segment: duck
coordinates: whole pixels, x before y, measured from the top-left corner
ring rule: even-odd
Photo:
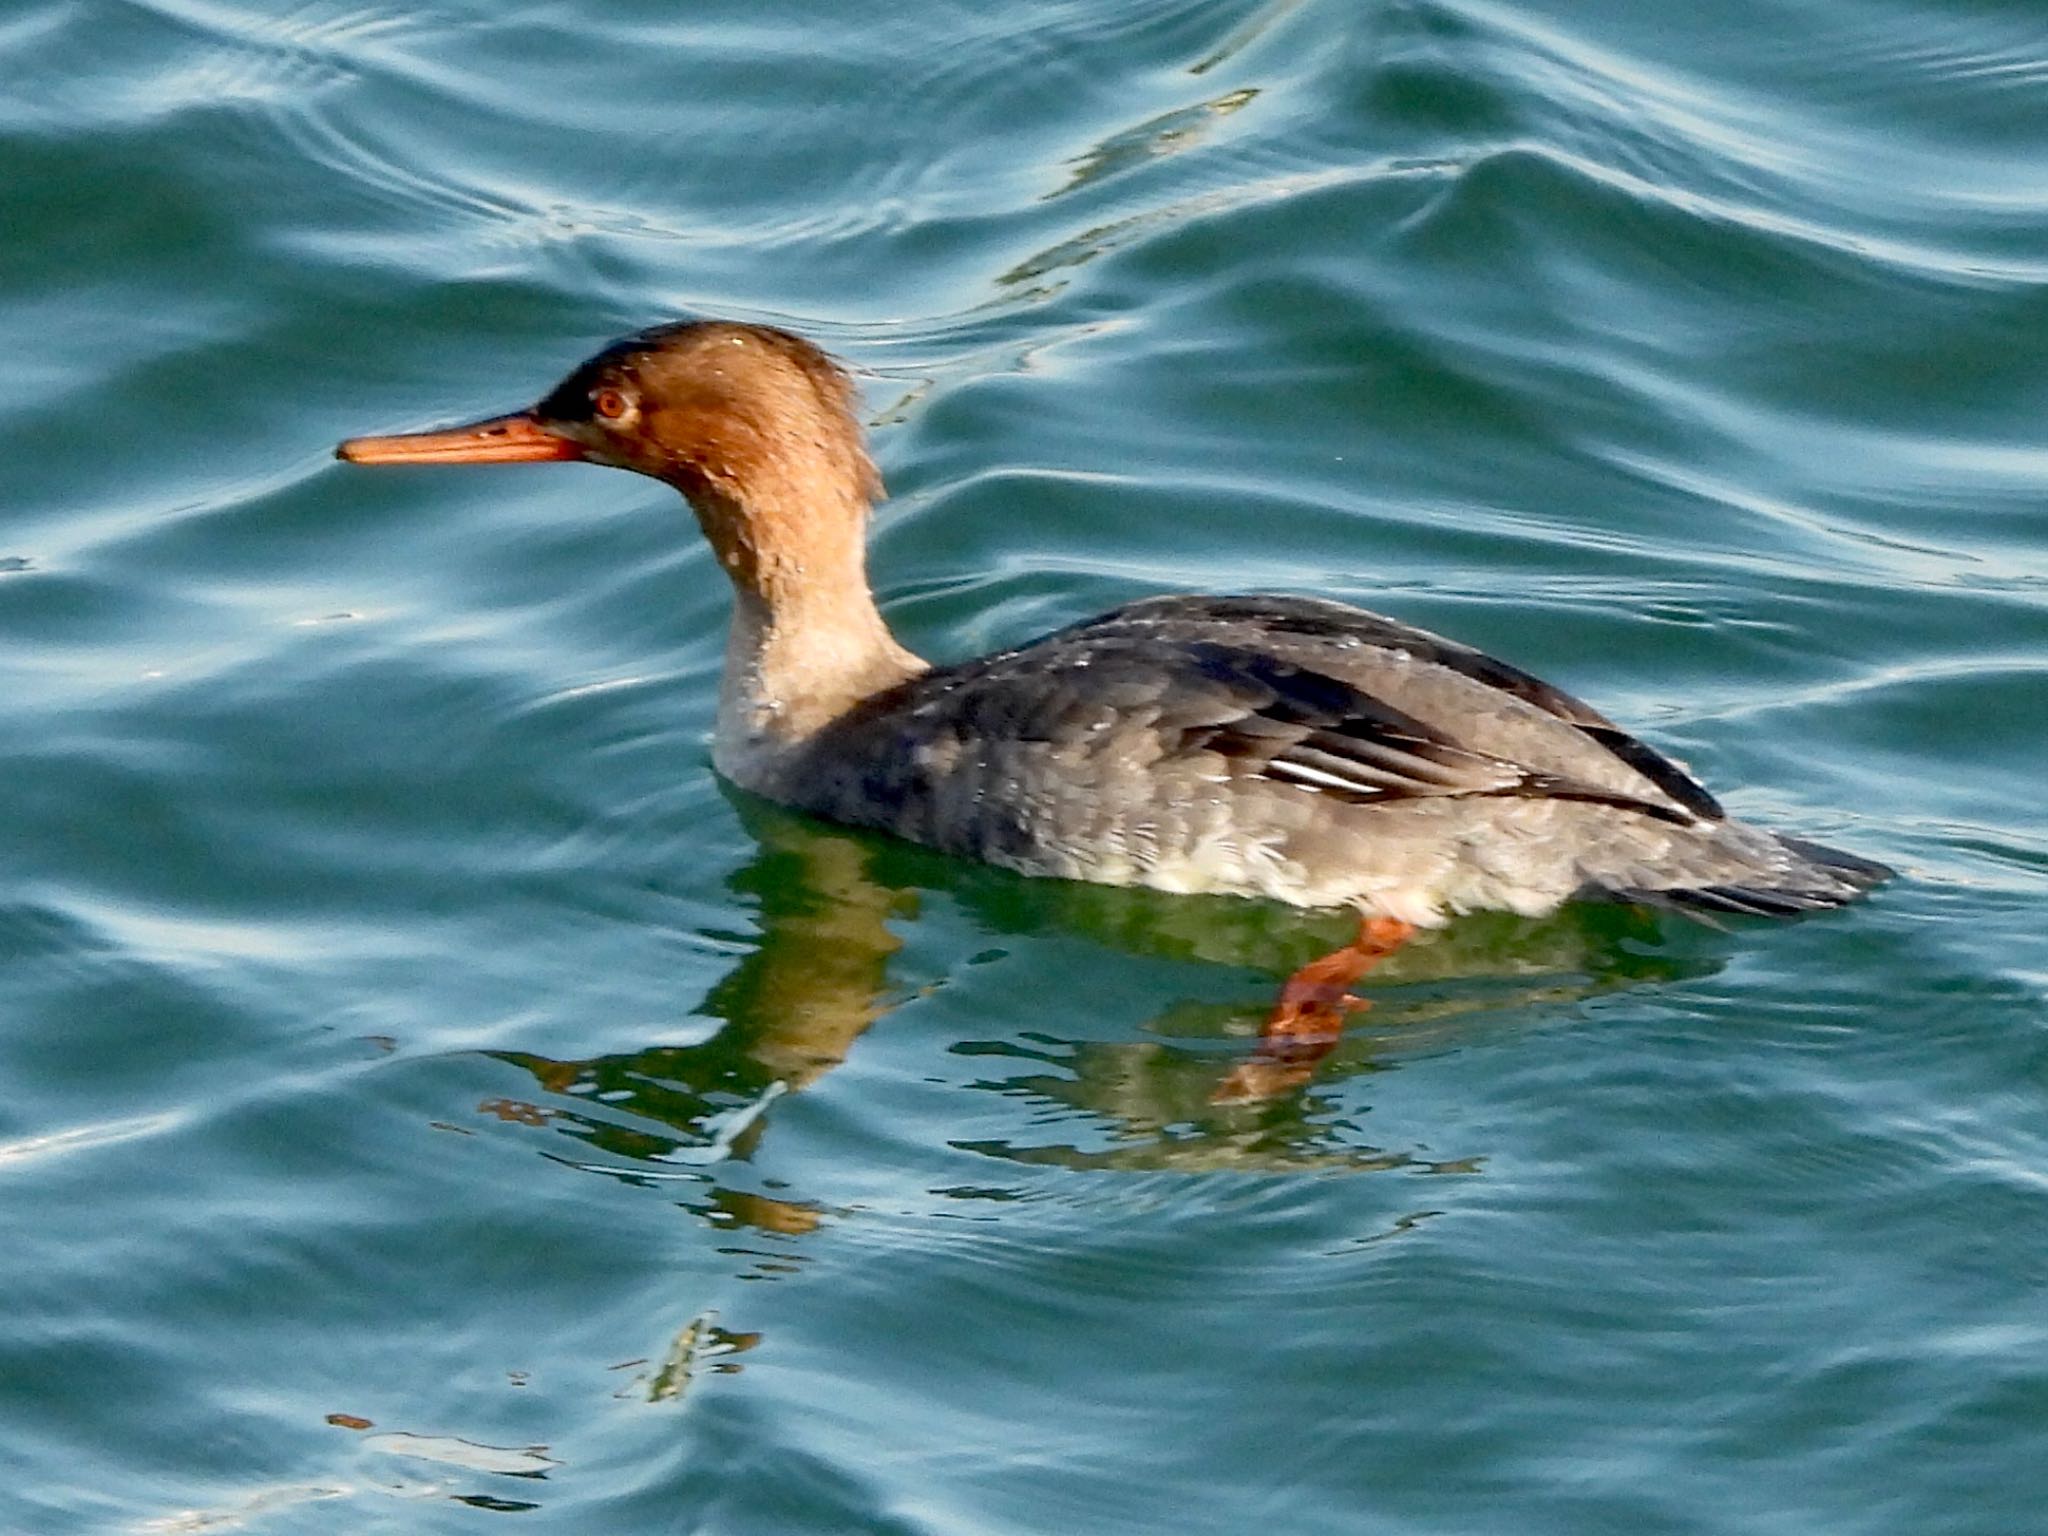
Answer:
[[[448,428],[348,438],[335,453],[361,466],[578,462],[637,471],[679,491],[733,588],[711,757],[715,770],[742,789],[807,814],[1036,876],[1356,910],[1359,938],[1291,977],[1265,1027],[1262,1090],[1328,1044],[1358,1000],[1345,989],[1417,931],[1481,909],[1541,917],[1575,900],[1616,900],[1703,915],[1788,917],[1846,905],[1895,873],[1882,863],[1735,818],[1686,770],[1569,693],[1477,648],[1337,600],[1294,594],[1148,596],[996,654],[933,665],[903,646],[886,623],[867,576],[867,533],[884,488],[867,448],[849,371],[812,342],[780,327],[714,318],[661,323],[603,346],[531,407]]]

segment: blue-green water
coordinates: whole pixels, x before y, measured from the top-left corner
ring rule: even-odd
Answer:
[[[21,0],[0,23],[0,700],[0,1531],[762,1532],[2007,1533],[2038,1528],[2048,1495],[2048,948],[2041,753],[2048,703],[2048,35],[2034,0],[1635,4],[1533,0],[1089,0],[1036,4],[378,6]],[[690,310],[790,323],[858,365],[894,501],[879,520],[875,575],[908,642],[953,657],[1164,589],[1318,590],[1459,635],[1550,677],[1687,759],[1739,812],[1897,863],[1908,873],[1865,906],[1798,925],[1707,929],[1618,909],[1462,922],[1374,976],[1374,1006],[1306,1093],[1252,1109],[1208,1104],[1284,973],[1332,932],[1293,913],[1033,884],[813,827],[722,792],[706,761],[724,583],[668,492],[589,468],[364,474],[327,457],[334,439],[521,405],[608,334]]]

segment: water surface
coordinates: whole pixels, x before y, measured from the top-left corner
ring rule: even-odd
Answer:
[[[28,1532],[697,1531],[1997,1532],[2029,1529],[2048,1494],[2048,1154],[2040,743],[2048,706],[2046,46],[2032,5],[1484,0],[490,7],[27,2],[0,26],[0,149],[11,215],[0,275],[0,697],[0,1220],[1,1530]],[[706,754],[725,598],[720,574],[665,490],[589,468],[362,474],[330,460],[336,438],[518,406],[604,337],[683,312],[792,324],[856,366],[889,484],[873,568],[907,643],[953,658],[1155,591],[1289,589],[1346,597],[1508,655],[1683,757],[1741,813],[1900,864],[1907,877],[1849,913],[1715,930],[1616,908],[1464,921],[1399,956],[1312,1087],[1256,1108],[1209,1104],[1283,974],[1344,926],[1260,907],[1038,885],[800,821],[721,789]]]

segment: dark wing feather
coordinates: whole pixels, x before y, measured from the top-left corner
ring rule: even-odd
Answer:
[[[1522,701],[1578,729],[1588,739],[1652,783],[1678,806],[1701,820],[1722,820],[1726,813],[1714,797],[1675,764],[1572,695],[1520,669],[1476,649],[1362,609],[1329,600],[1280,594],[1229,597],[1173,596],[1141,600],[1074,628],[1108,632],[1122,627],[1138,631],[1157,626],[1244,624],[1275,633],[1333,645],[1362,645],[1403,651]]]
[[[1148,664],[1184,668],[1205,686],[1191,692],[1234,707],[1227,716],[1184,727],[1178,743],[1179,751],[1215,751],[1270,780],[1360,803],[1447,796],[1545,797],[1600,802],[1683,824],[1689,817],[1669,807],[1601,787],[1527,769],[1507,759],[1468,746],[1342,680],[1245,648],[1210,641],[1144,646]]]

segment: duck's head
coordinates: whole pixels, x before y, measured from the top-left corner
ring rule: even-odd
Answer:
[[[778,574],[767,567],[801,558],[799,551],[850,530],[857,540],[881,484],[863,445],[850,382],[841,367],[809,341],[773,327],[725,321],[689,321],[657,326],[617,341],[585,361],[532,408],[441,430],[348,439],[335,449],[339,458],[363,464],[454,464],[578,461],[624,468],[667,481],[689,499],[722,561],[742,585],[759,590]]]

